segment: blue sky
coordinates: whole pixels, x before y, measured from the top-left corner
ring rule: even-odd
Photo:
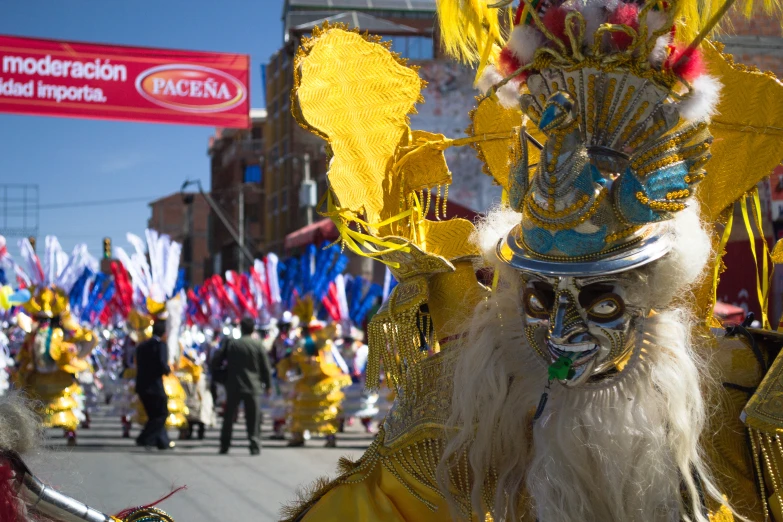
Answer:
[[[183,179],[198,178],[209,187],[208,138],[215,130],[207,127],[99,121],[0,114],[0,183],[32,183],[40,185],[40,205],[108,199],[156,197],[178,191]],[[28,0],[4,3],[0,24],[0,34],[117,44],[249,54],[251,58],[251,106],[264,107],[260,67],[282,44],[282,0],[165,0],[136,0],[129,2],[114,0]],[[100,255],[102,238],[109,235],[117,245],[125,245],[125,232],[143,233],[150,211],[143,200],[119,205],[40,210],[39,236],[56,234],[67,251],[79,242],[86,242],[95,257]],[[8,238],[12,253],[17,253],[16,239]]]

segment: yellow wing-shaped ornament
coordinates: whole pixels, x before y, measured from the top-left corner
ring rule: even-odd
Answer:
[[[420,381],[416,376],[416,367],[427,355],[427,346],[437,352],[438,340],[447,340],[451,334],[448,318],[466,314],[482,296],[483,289],[476,280],[471,261],[479,252],[468,240],[475,227],[467,219],[431,220],[425,219],[430,206],[446,207],[445,194],[441,203],[441,189],[448,186],[452,179],[442,151],[450,146],[464,144],[441,135],[410,129],[408,116],[414,113],[424,85],[416,70],[389,50],[388,43],[338,26],[317,28],[310,39],[304,41],[295,60],[295,85],[292,94],[293,113],[301,125],[327,141],[331,156],[328,175],[327,214],[337,224],[343,245],[357,254],[371,257],[387,264],[400,283],[369,326],[370,359],[368,363],[368,386],[378,386],[382,363],[386,377],[402,395],[413,396]]]

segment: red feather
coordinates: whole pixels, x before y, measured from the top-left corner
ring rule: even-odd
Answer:
[[[568,11],[559,6],[549,8],[544,15],[542,21],[550,32],[564,43],[568,42],[565,31],[565,21]]]
[[[187,486],[182,486],[175,489],[165,496],[152,503],[141,506],[126,509],[115,515],[115,518],[123,519],[135,511],[155,507],[161,503],[168,499],[177,493],[183,490],[187,489]]]
[[[671,51],[669,56],[665,62],[664,67],[673,71],[675,75],[689,82],[706,73],[706,67],[701,52],[697,49],[688,50],[688,48],[680,44],[676,44],[670,47]],[[679,60],[684,57],[681,61]]]
[[[611,14],[608,21],[610,24],[624,25],[638,31],[639,26],[638,15],[638,6],[632,4],[620,3],[616,9]],[[632,38],[624,32],[611,32],[611,38],[614,44],[620,49],[625,49],[630,46],[632,42]]]
[[[525,4],[524,2],[520,2],[519,6],[518,6],[514,16],[514,26],[516,26],[520,24],[522,13],[524,12]]]
[[[521,61],[518,57],[514,55],[510,48],[504,47],[499,54],[498,63],[498,69],[503,76],[508,76],[518,69],[523,65]]]
[[[9,522],[20,521],[18,505],[18,500],[16,496],[15,489],[14,474],[10,465],[0,466],[0,520]]]

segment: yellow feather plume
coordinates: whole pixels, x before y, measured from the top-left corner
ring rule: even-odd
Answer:
[[[493,0],[437,0],[437,7],[442,44],[447,54],[459,60],[469,64],[475,64],[480,61],[485,62],[495,58],[506,41],[508,29],[512,26],[513,9],[489,7]]]
[[[680,0],[674,3],[677,40],[683,43],[690,44],[701,32],[706,32],[705,37],[710,31],[730,28],[730,17],[724,16],[726,3],[734,3],[735,0]],[[729,11],[735,13],[741,13],[744,17],[749,19],[761,13],[779,16],[783,11],[783,0],[736,0],[736,4]]]

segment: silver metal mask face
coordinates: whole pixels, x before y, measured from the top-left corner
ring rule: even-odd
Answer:
[[[529,344],[550,366],[550,377],[569,387],[581,385],[593,377],[597,377],[619,369],[618,364],[628,359],[633,346],[635,326],[650,312],[625,301],[631,284],[639,284],[638,278],[625,274],[585,277],[548,277],[523,271],[523,290],[522,301],[526,322],[525,331]]]

